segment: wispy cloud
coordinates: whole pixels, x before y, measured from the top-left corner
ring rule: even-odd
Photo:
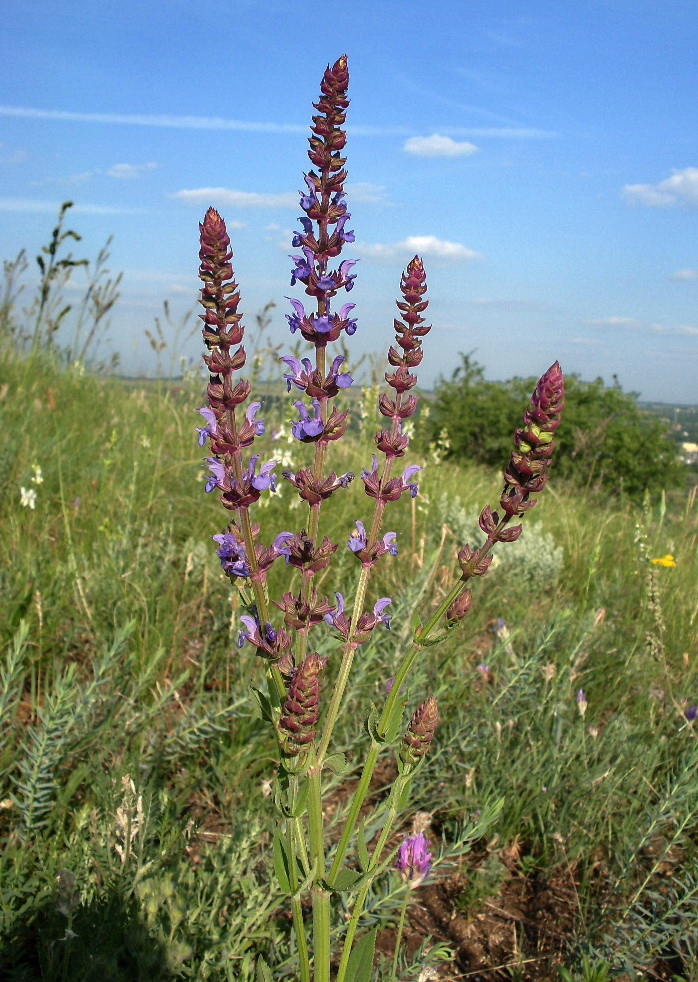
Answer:
[[[133,179],[137,178],[146,172],[151,171],[157,168],[157,163],[151,161],[143,164],[118,163],[111,166],[107,171],[107,176],[118,179]]]
[[[427,137],[414,136],[406,140],[403,146],[403,151],[411,155],[425,157],[453,157],[470,156],[478,152],[478,147],[473,143],[466,141],[457,142],[450,137],[436,133]]]
[[[698,167],[688,167],[682,170],[673,172],[672,176],[654,185],[650,184],[644,184],[624,185],[623,192],[625,199],[630,203],[653,207],[673,207],[679,205],[698,206]]]
[[[0,198],[0,212],[37,213],[53,213],[57,214],[61,206],[61,201],[52,201],[21,198]],[[104,205],[76,204],[70,213],[83,214],[108,215],[140,215],[148,213],[145,209],[120,207]]]
[[[347,199],[358,203],[379,204],[389,204],[385,187],[368,182],[350,182],[345,185]]]
[[[36,187],[66,187],[83,185],[93,178],[99,172],[94,170],[81,172],[62,176],[63,177],[49,177],[30,182],[31,186]]]
[[[184,189],[173,193],[171,197],[186,204],[198,205],[217,204],[223,206],[246,208],[294,208],[298,206],[298,195],[293,192],[265,193],[255,192],[248,192],[220,187],[206,187],[194,189]]]
[[[675,271],[670,278],[673,281],[683,282],[696,281],[698,280],[698,270],[687,268]]]
[[[0,162],[12,164],[24,162],[29,156],[26,150],[20,149],[18,148],[12,149],[0,142]]]
[[[232,119],[216,116],[198,116],[188,115],[87,112],[60,110],[51,110],[28,107],[0,106],[0,116],[74,123],[141,126],[145,127],[206,130],[222,130],[276,134],[307,134],[308,126],[304,124]],[[438,126],[441,131],[454,136],[497,137],[516,139],[542,139],[558,136],[555,132],[534,128],[503,126],[469,128]],[[409,136],[410,128],[406,126],[375,126],[347,125],[347,131],[353,136]]]
[[[618,316],[611,316],[585,321],[589,326],[597,328],[615,328],[628,329],[640,334],[653,334],[665,336],[686,337],[698,337],[698,328],[691,325],[667,325],[656,322],[644,322],[634,317]]]
[[[481,258],[479,254],[461,244],[440,239],[434,236],[409,236],[405,240],[390,244],[378,244],[356,243],[354,252],[359,255],[381,261],[386,261],[405,256],[412,256],[416,254],[433,259],[462,262]]]

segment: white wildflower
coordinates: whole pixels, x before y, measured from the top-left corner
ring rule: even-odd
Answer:
[[[26,489],[25,487],[21,487],[20,490],[21,503],[22,507],[28,507],[32,510],[34,510],[36,505],[37,495],[35,488]]]
[[[43,483],[42,468],[37,464],[32,464],[33,476],[31,479],[32,483],[38,486]]]

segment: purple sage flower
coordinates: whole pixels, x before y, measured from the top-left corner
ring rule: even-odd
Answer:
[[[244,546],[231,532],[225,532],[211,537],[220,545],[216,552],[220,560],[223,570],[226,574],[241,578],[248,578],[251,571],[249,563],[245,555]]]
[[[204,446],[206,439],[216,433],[216,418],[212,409],[208,407],[195,410],[202,415],[207,425],[201,428],[197,427],[198,439],[199,446]]]
[[[314,415],[311,417],[305,405],[299,400],[293,403],[300,415],[301,419],[292,423],[292,430],[293,436],[301,442],[311,442],[316,440],[323,432],[324,427],[321,417],[321,409],[319,400],[313,399],[312,404]]]
[[[698,716],[698,707],[695,705],[689,705],[684,712],[684,716],[689,723],[693,723]]]
[[[428,843],[423,833],[405,838],[399,848],[396,864],[396,868],[404,881],[411,889],[418,887],[427,877],[432,867],[433,857],[428,851]]]
[[[216,458],[206,458],[211,474],[208,478],[205,485],[205,493],[211,493],[216,487],[223,489],[226,477],[226,473],[224,465]]]

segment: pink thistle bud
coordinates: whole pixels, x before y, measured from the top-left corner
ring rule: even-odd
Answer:
[[[431,696],[418,707],[413,716],[404,736],[400,756],[404,763],[415,763],[425,755],[431,742],[439,718],[437,703],[435,697]]]

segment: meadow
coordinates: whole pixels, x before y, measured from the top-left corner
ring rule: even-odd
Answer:
[[[289,911],[271,867],[276,749],[272,730],[255,715],[249,687],[264,678],[260,660],[249,646],[237,648],[241,600],[222,572],[211,538],[225,521],[214,496],[201,493],[205,469],[194,432],[204,384],[196,371],[174,384],[125,382],[56,360],[45,348],[21,352],[5,341],[0,361],[1,516],[0,665],[0,973],[5,980],[175,979],[254,980],[260,954],[278,979],[299,977]],[[429,756],[415,776],[408,808],[394,841],[413,827],[425,830],[438,861],[408,908],[399,960],[400,980],[696,980],[698,973],[698,743],[696,739],[698,531],[694,489],[635,504],[557,480],[553,466],[550,483],[516,543],[497,546],[492,571],[475,585],[472,612],[440,647],[427,648],[405,697],[410,712],[425,689],[438,696],[440,720]],[[411,460],[422,465],[419,497],[394,503],[390,526],[400,530],[398,559],[377,568],[372,594],[394,598],[391,631],[375,631],[356,664],[334,734],[346,762],[324,773],[326,832],[332,842],[357,784],[367,705],[380,698],[411,635],[411,612],[442,600],[453,572],[457,547],[478,540],[478,511],[501,493],[501,472],[444,459],[443,448],[419,440],[425,419],[418,416]],[[371,888],[360,929],[378,926],[376,978],[388,978],[402,884],[390,875]],[[308,448],[290,440],[291,395],[266,407],[267,430],[257,451],[299,467]],[[376,422],[354,407],[347,438],[333,446],[333,468],[360,472],[370,459]],[[335,499],[321,531],[341,544],[368,505],[356,483]],[[300,528],[299,502],[284,481],[254,518],[277,530]],[[365,832],[369,843],[381,825],[381,807],[397,774],[393,755],[386,751],[373,778]],[[358,578],[348,550],[340,551],[329,577],[317,576],[323,596]],[[332,931],[342,930],[348,918],[347,894],[332,895]],[[338,645],[328,630],[318,643],[332,680]],[[288,570],[273,568],[272,596]]]

